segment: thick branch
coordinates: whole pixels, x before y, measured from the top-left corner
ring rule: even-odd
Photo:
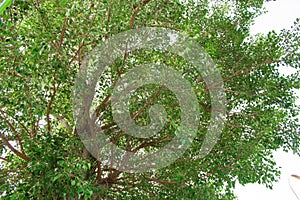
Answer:
[[[130,23],[130,29],[131,29],[133,28],[136,17],[139,13],[142,7],[144,6],[152,0],[143,0],[135,9],[133,15],[131,16]]]

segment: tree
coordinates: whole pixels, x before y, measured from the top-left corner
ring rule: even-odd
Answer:
[[[299,125],[296,117],[299,111],[295,104],[294,89],[299,89],[299,72],[288,76],[279,75],[278,68],[284,64],[299,70],[299,19],[291,29],[279,33],[271,32],[267,35],[250,36],[249,29],[255,17],[262,13],[263,1],[219,1],[215,4],[208,1],[162,1],[158,0],[126,1],[83,1],[73,0],[55,1],[51,0],[41,1],[27,1],[16,1],[1,14],[0,92],[0,129],[1,169],[0,176],[2,199],[9,199],[234,199],[233,189],[237,180],[242,184],[258,182],[270,188],[280,172],[272,158],[272,151],[281,148],[299,153]],[[105,76],[99,79],[97,117],[105,133],[118,146],[133,151],[137,146],[147,151],[152,151],[165,145],[174,137],[174,133],[180,122],[180,111],[179,102],[169,89],[152,83],[139,88],[132,94],[129,109],[138,125],[150,124],[149,107],[157,103],[164,105],[167,116],[167,123],[159,137],[145,140],[129,136],[118,127],[112,118],[111,99],[112,89],[118,78],[139,64],[150,63],[163,63],[183,73],[192,86],[197,97],[201,118],[196,135],[191,147],[185,152],[183,156],[167,167],[149,172],[137,173],[122,172],[109,166],[90,155],[80,139],[73,117],[72,102],[75,80],[85,58],[95,47],[119,33],[141,27],[161,27],[186,33],[195,42],[202,46],[214,61],[223,79],[227,102],[226,107],[227,118],[220,139],[209,154],[201,159],[197,157],[210,121],[211,111],[211,101],[208,90],[201,74],[194,70],[189,70],[190,63],[178,55],[167,52],[140,50],[134,51],[116,59]]]

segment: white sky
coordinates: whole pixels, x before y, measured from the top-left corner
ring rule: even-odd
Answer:
[[[268,199],[277,200],[297,200],[291,189],[289,185],[289,178],[291,185],[294,189],[300,199],[300,180],[294,178],[290,178],[290,175],[295,174],[300,175],[300,157],[292,154],[291,152],[287,153],[282,151],[278,151],[274,153],[274,158],[278,165],[282,167],[282,174],[279,182],[274,184],[273,190],[267,189],[263,185],[255,184],[248,184],[245,186],[237,185],[235,192],[239,200],[264,200]],[[265,4],[268,12],[257,19],[254,26],[252,26],[251,32],[252,34],[261,33],[267,33],[271,30],[279,31],[284,28],[288,29],[292,26],[294,21],[297,17],[300,18],[300,0],[277,0]],[[288,68],[284,68],[280,71],[283,73],[289,73]],[[300,97],[300,93],[298,90],[296,94]],[[300,98],[297,103],[300,104]]]

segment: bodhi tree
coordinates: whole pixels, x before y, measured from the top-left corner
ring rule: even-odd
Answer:
[[[0,148],[1,152],[0,191],[2,199],[235,199],[233,190],[237,181],[242,184],[259,183],[271,188],[280,173],[272,157],[272,151],[282,148],[286,151],[292,150],[299,155],[299,125],[297,119],[299,110],[295,103],[296,96],[293,90],[299,87],[299,19],[290,30],[283,30],[279,33],[271,32],[266,35],[250,36],[249,28],[255,18],[263,13],[263,0],[241,1],[178,1],[158,0],[122,1],[35,0],[15,1],[0,15],[0,75]],[[73,97],[78,73],[83,69],[86,58],[99,44],[104,44],[119,33],[145,27],[157,28],[184,33],[192,41],[207,52],[221,75],[226,95],[226,114],[220,136],[212,150],[204,157],[198,156],[213,114],[209,87],[200,72],[191,67],[191,63],[182,56],[166,51],[139,49],[125,53],[113,60],[108,67],[97,80],[94,119],[98,122],[101,129],[114,145],[129,152],[143,154],[154,152],[168,144],[176,135],[176,131],[182,121],[181,114],[180,101],[169,88],[160,84],[150,83],[137,88],[131,93],[128,104],[128,109],[135,124],[139,126],[145,126],[152,123],[151,113],[153,106],[159,104],[164,108],[165,120],[162,128],[157,135],[146,138],[135,137],[118,125],[113,117],[112,94],[118,80],[140,65],[149,65],[162,64],[177,71],[191,86],[195,95],[200,118],[190,146],[178,159],[163,168],[136,173],[132,173],[117,169],[102,159],[92,155],[81,139],[81,133],[73,114]],[[280,75],[278,68],[286,65],[298,71],[288,76]]]

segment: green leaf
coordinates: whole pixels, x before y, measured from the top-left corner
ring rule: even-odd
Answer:
[[[1,4],[0,5],[0,13],[1,15],[3,11],[12,4],[12,0],[3,0]]]

